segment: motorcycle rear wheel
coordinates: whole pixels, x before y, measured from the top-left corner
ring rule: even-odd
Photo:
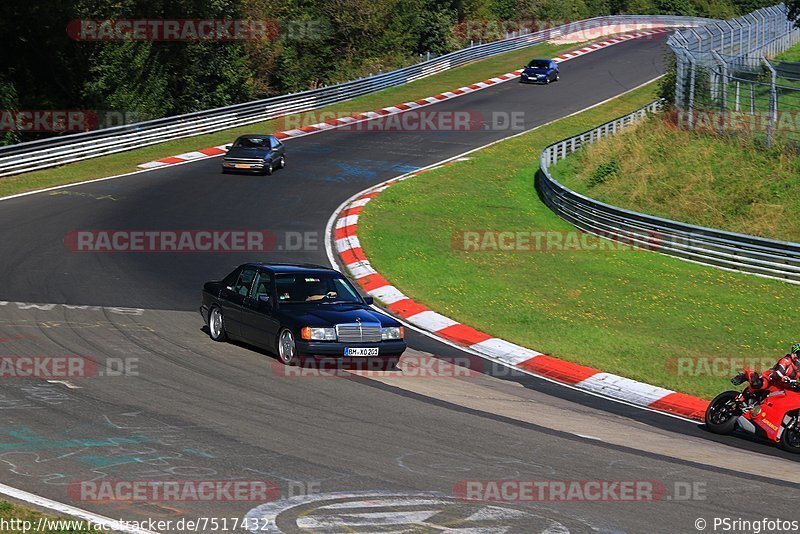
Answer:
[[[727,406],[739,393],[735,391],[726,391],[718,395],[712,400],[707,409],[705,415],[705,426],[712,432],[718,434],[729,434],[734,430],[737,418],[740,414],[735,411],[731,411]]]

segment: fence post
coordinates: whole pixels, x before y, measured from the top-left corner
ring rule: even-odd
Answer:
[[[690,55],[690,80],[689,95],[688,118],[688,125],[690,130],[692,130],[694,126],[694,106],[695,94],[696,72],[696,63]]]
[[[684,50],[686,49],[675,47],[676,69],[675,94],[675,105],[678,109],[682,109],[684,105],[684,93],[686,86],[686,70],[684,54],[689,54]]]
[[[712,55],[718,63],[721,71],[718,77],[721,86],[720,110],[722,113],[722,119],[727,109],[727,89],[728,81],[727,64],[717,51],[712,51]],[[723,123],[719,122],[719,127],[720,133],[723,129]]]
[[[768,60],[762,56],[762,59],[764,63],[770,71],[771,75],[769,113],[769,117],[767,129],[767,145],[771,147],[773,140],[775,124],[777,120],[777,72]]]

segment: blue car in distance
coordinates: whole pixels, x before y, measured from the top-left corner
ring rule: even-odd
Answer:
[[[524,67],[520,77],[520,83],[529,83],[548,84],[551,82],[559,80],[559,70],[557,64],[553,61],[549,59],[534,59]]]

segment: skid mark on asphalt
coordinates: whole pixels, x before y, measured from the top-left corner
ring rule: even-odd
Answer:
[[[548,509],[525,508],[504,504],[460,500],[443,493],[433,492],[410,493],[385,491],[333,493],[304,496],[261,505],[247,513],[249,532],[289,534],[303,532],[343,533],[348,532],[454,532],[492,534],[567,534],[573,532],[597,531],[593,526],[580,519],[571,518]]]
[[[85,305],[78,305],[51,303],[32,303],[5,301],[0,301],[0,309],[6,308],[20,310],[30,310],[50,312],[60,312],[65,313],[70,310],[89,311],[99,311],[117,315],[139,316],[143,315],[145,310],[140,308],[113,307],[109,307]]]
[[[48,196],[57,196],[74,197],[87,198],[97,200],[104,200],[115,201],[120,200],[126,197],[116,197],[112,195],[107,194],[103,195],[93,193],[83,192],[71,190],[60,190],[56,191],[51,191]]]
[[[324,176],[316,176],[315,179],[330,182],[374,181],[384,174],[404,174],[418,169],[419,167],[408,164],[377,160],[360,159],[362,160],[334,160],[329,163],[329,172]]]

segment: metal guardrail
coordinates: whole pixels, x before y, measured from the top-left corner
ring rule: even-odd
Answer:
[[[800,81],[800,62],[780,62],[773,65],[777,73],[778,77],[794,81]]]
[[[692,225],[640,213],[606,204],[575,192],[556,181],[549,173],[549,167],[581,147],[620,130],[661,109],[663,101],[655,101],[634,112],[606,123],[586,132],[550,145],[543,150],[540,157],[540,169],[537,175],[537,189],[546,205],[558,215],[585,232],[641,248],[720,268],[765,276],[793,283],[800,283],[800,243],[779,241]]]
[[[606,25],[632,25],[662,27],[694,27],[710,23],[710,19],[674,16],[630,15],[598,17],[463,49],[414,65],[389,72],[318,89],[256,101],[134,124],[16,144],[0,148],[0,176],[7,176],[143,147],[167,141],[209,133],[277,118],[292,113],[302,113],[417,80],[476,60],[519,49],[557,37]]]

